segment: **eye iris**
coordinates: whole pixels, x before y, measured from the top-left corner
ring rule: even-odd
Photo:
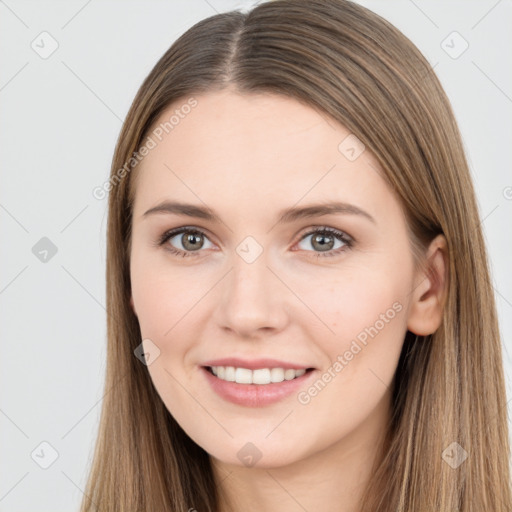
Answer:
[[[312,244],[315,249],[319,249],[322,251],[327,251],[331,249],[334,242],[334,238],[332,235],[328,235],[320,233],[321,234],[317,234],[312,237]],[[326,239],[330,239],[330,242],[325,242]],[[316,245],[318,242],[318,246]]]
[[[187,233],[189,234],[184,234],[182,237],[182,243],[184,248],[188,250],[196,250],[201,244],[196,242],[198,241],[198,238],[201,242],[203,237],[201,234],[197,233]],[[189,246],[188,244],[193,244]]]

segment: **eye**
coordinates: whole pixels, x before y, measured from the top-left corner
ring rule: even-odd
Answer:
[[[321,227],[308,232],[302,237],[299,243],[304,242],[308,237],[312,237],[309,243],[305,244],[319,250],[319,253],[314,255],[317,257],[326,257],[335,256],[351,248],[354,242],[352,238],[344,233],[333,228],[325,227]],[[342,244],[335,249],[334,247],[336,240]]]
[[[198,252],[203,248],[204,240],[208,240],[205,234],[201,231],[194,228],[184,227],[165,232],[158,241],[157,244],[163,246],[167,241],[171,242],[175,238],[178,244],[182,246],[177,248],[169,243],[167,249],[172,253],[183,257],[194,256],[192,257],[199,256]]]
[[[182,227],[165,232],[157,241],[155,245],[162,246],[166,243],[166,249],[173,254],[184,257],[193,257],[200,256],[200,250],[203,249],[204,241],[208,239],[203,231],[196,228],[188,227]],[[354,240],[348,235],[336,229],[327,227],[322,227],[310,231],[303,236],[299,242],[299,244],[304,242],[307,238],[313,236],[308,245],[319,251],[312,251],[317,252],[316,257],[324,257],[335,256],[347,250],[352,247]],[[337,240],[342,245],[335,249],[333,247]],[[176,239],[175,243],[182,247],[177,247],[169,242]],[[300,249],[310,252],[303,247]]]

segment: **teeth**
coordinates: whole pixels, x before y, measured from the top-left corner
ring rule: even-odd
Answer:
[[[261,384],[278,383],[287,380],[291,380],[302,375],[307,371],[304,369],[297,370],[293,369],[273,368],[271,369],[267,368],[252,370],[244,368],[227,367],[219,366],[213,366],[211,368],[214,375],[223,380],[240,383],[241,384]]]

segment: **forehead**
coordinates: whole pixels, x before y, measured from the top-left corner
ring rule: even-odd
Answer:
[[[292,98],[275,94],[242,94],[228,90],[193,96],[196,106],[189,108],[182,107],[190,103],[188,97],[176,101],[160,115],[149,134],[156,144],[137,167],[138,175],[135,208],[139,214],[142,208],[153,206],[154,202],[171,197],[197,201],[204,197],[214,209],[226,208],[230,202],[259,210],[265,205],[264,201],[277,206],[288,206],[304,198],[308,200],[337,200],[357,203],[380,202],[389,192],[378,171],[378,163],[367,149],[355,160],[349,159],[343,151],[343,142],[354,136],[343,126],[327,115]]]

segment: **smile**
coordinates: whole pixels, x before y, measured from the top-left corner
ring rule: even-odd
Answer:
[[[224,400],[241,406],[252,407],[261,407],[278,402],[297,393],[311,381],[312,377],[318,371],[312,368],[304,369],[262,368],[252,370],[240,367],[202,366],[201,371],[211,388],[217,396]]]
[[[306,374],[306,369],[263,368],[253,370],[241,367],[225,366],[213,366],[209,368],[216,377],[222,380],[230,382],[235,382],[241,384],[251,384],[264,385],[272,383],[279,383],[285,380],[291,380]]]

